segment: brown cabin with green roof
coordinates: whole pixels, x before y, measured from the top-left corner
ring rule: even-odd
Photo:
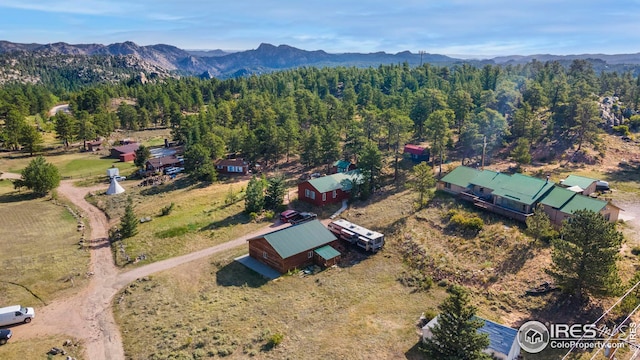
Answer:
[[[260,236],[248,240],[249,244],[249,255],[256,260],[273,268],[281,273],[285,273],[294,269],[301,269],[310,265],[314,264],[326,267],[336,264],[342,254],[335,248],[340,245],[336,236],[317,220],[292,226]]]
[[[553,225],[557,227],[562,226],[563,221],[571,216],[576,210],[590,210],[594,212],[599,213],[607,220],[613,222],[617,221],[619,217],[620,208],[610,202],[581,195],[573,191],[561,187],[555,186],[548,195],[543,198],[540,202]]]
[[[338,173],[305,181],[298,185],[298,199],[305,202],[310,203],[316,206],[322,206],[333,203],[339,203],[343,200],[348,199],[354,183],[361,181],[361,175],[358,169],[346,172]]]

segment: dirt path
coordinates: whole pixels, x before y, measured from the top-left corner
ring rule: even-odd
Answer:
[[[91,191],[105,191],[107,186],[101,185],[90,188],[75,188],[70,180],[63,181],[58,189],[58,194],[67,198],[86,215],[91,227],[91,238],[90,242],[91,260],[90,270],[93,274],[88,286],[75,296],[57,300],[39,310],[36,319],[28,326],[21,327],[17,338],[36,338],[47,335],[66,334],[84,341],[86,349],[86,358],[92,360],[114,360],[125,359],[121,336],[113,315],[111,305],[113,297],[122,288],[136,279],[223,251],[245,244],[246,239],[287,226],[283,225],[266,227],[256,232],[226,243],[185,255],[157,262],[122,273],[115,267],[107,236],[109,224],[104,213],[86,201],[84,196]]]

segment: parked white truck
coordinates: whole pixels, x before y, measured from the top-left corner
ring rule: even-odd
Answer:
[[[19,323],[29,323],[35,317],[35,313],[33,308],[29,307],[23,307],[19,305],[11,306],[0,308],[0,326],[4,326]]]
[[[384,235],[381,233],[367,229],[342,219],[340,219],[330,223],[327,228],[339,238],[349,242],[349,243],[354,244],[368,251],[376,252],[382,248],[384,244]]]

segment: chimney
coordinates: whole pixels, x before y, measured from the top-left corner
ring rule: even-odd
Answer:
[[[546,183],[550,182],[549,181],[549,175],[547,175],[546,178]]]

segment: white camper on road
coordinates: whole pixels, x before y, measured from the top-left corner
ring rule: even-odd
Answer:
[[[4,326],[19,323],[29,323],[35,317],[35,313],[33,308],[29,307],[23,307],[19,305],[12,306],[0,308],[0,326]]]

